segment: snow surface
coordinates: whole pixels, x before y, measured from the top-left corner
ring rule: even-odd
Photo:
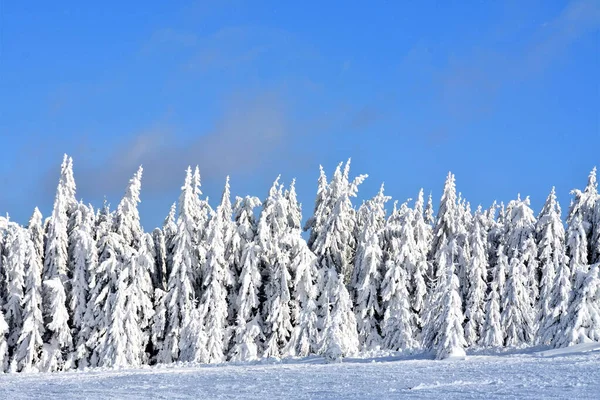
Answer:
[[[221,399],[225,398],[264,399],[292,398],[296,399],[431,398],[557,398],[597,399],[600,395],[600,350],[600,343],[585,343],[570,348],[537,352],[530,351],[470,356],[465,360],[453,361],[435,361],[421,356],[408,358],[399,356],[367,359],[348,359],[338,364],[325,364],[321,358],[313,357],[293,361],[211,366],[166,366],[132,370],[101,370],[48,374],[7,374],[0,376],[0,398],[7,399],[57,398],[64,399],[95,399],[114,398],[125,399],[148,398],[169,399],[200,398]]]

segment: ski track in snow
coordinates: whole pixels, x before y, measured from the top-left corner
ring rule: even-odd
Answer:
[[[585,344],[568,350],[542,352],[536,353],[529,351],[514,354],[469,356],[466,360],[450,361],[436,361],[422,358],[388,357],[372,359],[353,359],[335,364],[325,364],[318,358],[280,362],[210,366],[165,366],[132,370],[97,370],[50,374],[7,374],[0,376],[0,399],[58,398],[63,399],[102,399],[106,398],[135,399],[139,398],[176,399],[204,398],[211,399],[241,398],[248,399],[322,399],[415,398],[419,399],[446,398],[534,398],[561,399],[565,398],[596,399],[600,397],[600,354],[598,345]]]

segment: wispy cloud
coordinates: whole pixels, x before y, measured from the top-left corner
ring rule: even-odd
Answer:
[[[176,127],[163,124],[150,128],[119,144],[106,157],[101,166],[88,164],[85,158],[79,159],[75,156],[76,176],[78,184],[78,193],[85,198],[96,198],[102,195],[121,192],[127,181],[139,165],[144,165],[144,192],[162,192],[175,190],[180,186],[185,168],[189,165],[199,165],[204,179],[222,179],[227,174],[248,174],[265,165],[285,146],[289,131],[286,112],[285,100],[280,92],[268,92],[253,96],[237,96],[230,101],[212,130],[207,132],[187,132],[183,135]],[[189,139],[176,139],[183,136]]]

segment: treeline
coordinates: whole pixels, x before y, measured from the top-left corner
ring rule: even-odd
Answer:
[[[565,230],[554,188],[536,219],[527,198],[472,211],[468,202],[457,195],[454,176],[449,173],[435,218],[430,195],[426,203],[422,189],[414,203],[395,204],[388,216],[383,185],[377,195],[357,208],[351,203],[366,175],[350,179],[350,162],[338,166],[329,181],[321,168],[313,214],[304,227],[293,180],[287,188],[277,178],[264,201],[248,196],[231,202],[228,179],[220,203],[214,210],[202,196],[199,170],[188,168],[178,203],[173,205],[163,225],[148,234],[142,230],[137,207],[140,200],[142,168],[133,176],[118,207],[112,211],[107,204],[97,210],[77,200],[72,159],[65,156],[51,216],[44,220],[36,208],[26,228],[0,217],[0,369],[11,372],[60,371],[93,367],[120,367],[179,362],[215,363],[304,356],[318,354],[329,360],[381,350],[410,352],[431,351],[439,358],[465,355],[466,348],[487,347],[564,346],[600,338],[600,204],[594,168],[584,191],[574,190]]]

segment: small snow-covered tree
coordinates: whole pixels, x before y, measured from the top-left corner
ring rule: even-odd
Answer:
[[[44,250],[44,239],[43,218],[41,213],[37,207],[36,207],[33,214],[30,219],[28,225],[28,229],[31,240],[34,246],[36,256],[41,264],[43,262]]]
[[[308,219],[304,227],[304,231],[310,231],[308,242],[309,249],[314,250],[314,243],[318,236],[318,232],[321,231],[330,210],[328,192],[328,185],[326,176],[323,167],[319,165],[320,171],[320,175],[318,181],[318,186],[313,215]]]
[[[466,271],[467,275],[468,289],[466,299],[466,308],[465,315],[466,321],[464,330],[467,346],[472,346],[478,342],[483,333],[484,320],[485,316],[485,300],[487,288],[487,283],[488,257],[486,245],[487,232],[485,230],[485,226],[484,215],[479,207],[474,217],[473,225],[468,240],[471,245],[471,253],[470,262]]]
[[[496,249],[495,259],[496,261],[492,269],[491,279],[488,285],[489,289],[487,297],[485,316],[480,344],[485,347],[499,347],[503,345],[504,341],[504,330],[501,321],[502,306],[503,302],[501,297],[504,293],[506,278],[506,272],[508,268],[508,258],[505,252],[504,238],[502,234],[499,239],[499,243]]]
[[[58,371],[62,371],[70,369],[72,364],[70,355],[73,347],[72,338],[68,324],[69,315],[65,305],[66,301],[66,294],[61,280],[58,276],[54,278],[46,280],[43,283],[46,288],[47,298],[49,303],[48,308],[51,312],[51,318],[47,318],[50,322],[46,324],[46,338],[44,342],[41,365],[44,371],[51,372]]]

